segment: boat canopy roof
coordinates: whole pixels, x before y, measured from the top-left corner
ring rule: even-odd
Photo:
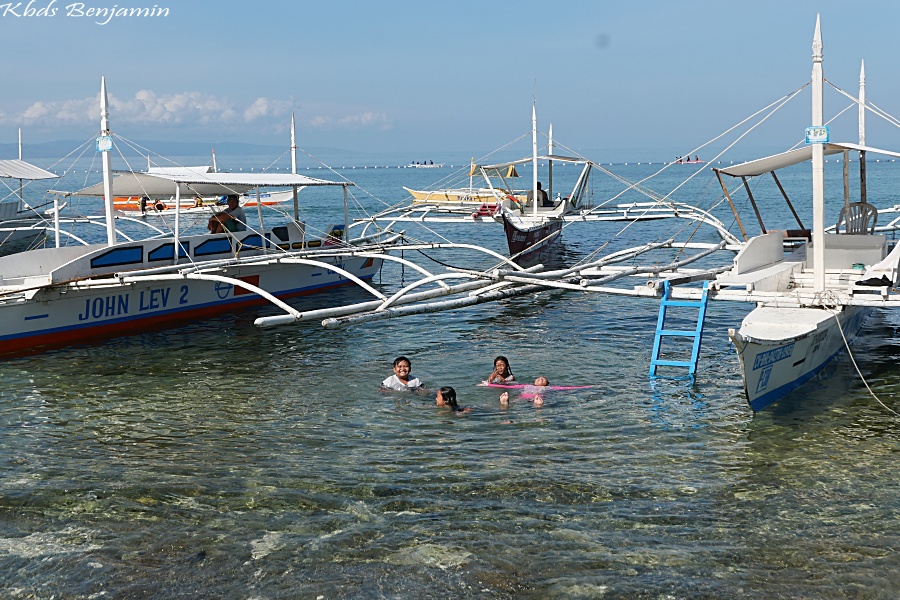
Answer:
[[[479,170],[482,170],[486,176],[491,177],[512,178],[519,177],[514,165],[494,166],[485,166],[472,164],[470,171],[470,176],[479,174]]]
[[[723,174],[735,177],[753,177],[803,162],[811,160],[813,147],[810,145],[783,153],[715,170]],[[848,150],[865,151],[900,158],[900,153],[849,143],[826,143],[824,147],[824,155],[831,155]]]
[[[196,171],[185,170],[178,172],[141,173],[131,172],[118,174],[112,181],[113,193],[120,196],[174,196],[177,186],[181,195],[224,195],[244,192],[257,187],[268,187],[349,186],[354,184],[347,182],[335,182],[293,174],[251,173],[201,173]],[[101,182],[70,194],[78,196],[104,196],[104,186]]]
[[[52,173],[24,161],[16,159],[10,160],[0,160],[0,177],[5,177],[9,178],[35,180],[58,178],[58,175]]]
[[[208,166],[163,166],[161,167],[150,167],[147,172],[150,174],[186,175],[195,175],[199,173],[209,173],[212,171],[212,167]]]
[[[546,161],[565,162],[577,164],[585,164],[590,162],[588,159],[558,155],[540,155],[537,157],[539,161]],[[517,160],[493,165],[485,165],[481,168],[488,169],[503,169],[514,166],[527,164],[533,162],[533,157],[528,157]]]

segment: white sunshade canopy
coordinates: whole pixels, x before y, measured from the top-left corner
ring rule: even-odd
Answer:
[[[18,179],[37,180],[59,178],[57,175],[21,160],[14,159],[12,160],[0,160],[0,177],[4,177]]]
[[[798,149],[716,170],[721,173],[734,177],[753,177],[803,162],[811,160],[813,146],[809,145]],[[828,143],[823,146],[825,156],[840,153],[846,150],[865,151],[900,158],[900,153],[849,143]]]
[[[195,175],[199,173],[209,173],[212,171],[212,167],[208,166],[188,166],[184,167],[178,166],[165,166],[161,167],[150,167],[147,172],[150,174],[185,175]]]
[[[134,172],[117,174],[112,182],[113,194],[117,196],[139,196],[164,197],[175,196],[177,186],[180,195],[190,196],[195,195],[209,196],[242,193],[257,187],[274,187],[345,186],[354,185],[348,182],[337,182],[324,180],[293,174],[249,173],[203,173],[187,170],[177,172],[139,173]],[[102,182],[72,193],[77,196],[104,196],[104,187]]]
[[[590,162],[588,159],[558,155],[540,155],[536,158],[540,161],[552,161],[579,164],[584,164]],[[502,169],[509,166],[522,165],[531,163],[533,161],[533,157],[524,158],[504,163],[489,165],[483,165],[483,168],[488,169]]]

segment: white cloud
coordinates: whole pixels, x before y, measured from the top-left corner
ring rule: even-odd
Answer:
[[[377,128],[382,130],[386,130],[392,128],[392,123],[387,114],[380,112],[367,111],[362,113],[346,115],[336,118],[324,115],[318,115],[310,118],[307,122],[309,126],[316,128],[323,128],[335,126],[339,128],[350,129]]]
[[[131,98],[121,99],[113,95],[109,96],[111,122],[117,128],[124,124],[179,124],[184,123],[225,124],[238,121],[238,112],[229,100],[194,92],[159,95],[149,90],[140,90]],[[99,96],[76,100],[50,101],[38,101],[22,111],[20,117],[26,125],[51,125],[91,123],[99,119]]]
[[[292,112],[297,112],[299,119],[309,127],[320,129],[391,129],[392,122],[386,113],[368,110],[342,115],[330,113],[331,109],[324,110],[319,114],[303,118],[303,110],[296,107],[292,101],[259,97],[244,106],[227,98],[190,91],[170,94],[160,94],[143,88],[127,99],[110,95],[110,117],[113,128],[120,131],[127,125],[146,125],[151,124],[176,126],[181,124],[236,127],[250,122],[257,126],[282,128],[280,124]],[[93,124],[99,122],[99,94],[88,98],[35,102],[17,114],[0,111],[0,123],[19,123],[29,126],[49,126]]]
[[[244,110],[243,117],[245,121],[250,122],[263,117],[267,115],[269,111],[269,103],[267,99],[262,97],[256,99],[249,107]]]

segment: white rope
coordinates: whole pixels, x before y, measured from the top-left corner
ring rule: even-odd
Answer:
[[[831,309],[826,306],[825,309],[832,313],[836,321],[838,330],[841,334],[847,352],[853,365],[861,380],[873,398],[886,410],[896,416],[900,418],[900,413],[887,406],[875,393],[868,384],[859,367],[853,355],[848,341],[843,331],[838,315],[839,309]],[[826,292],[829,294],[833,294],[833,292]]]

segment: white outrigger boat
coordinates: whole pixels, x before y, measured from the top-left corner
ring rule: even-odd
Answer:
[[[16,253],[40,245],[46,238],[48,227],[47,219],[25,204],[23,190],[25,181],[35,181],[57,179],[57,175],[22,160],[22,138],[20,129],[19,136],[19,159],[0,160],[0,179],[9,179],[18,180],[19,184],[17,190],[7,186],[15,200],[9,200],[5,196],[0,203],[0,255]]]
[[[759,411],[804,385],[859,335],[872,308],[900,308],[900,293],[894,290],[900,271],[900,244],[891,251],[885,231],[897,232],[897,218],[886,228],[876,228],[877,210],[866,201],[865,156],[873,152],[900,158],[900,153],[865,146],[864,110],[868,108],[862,75],[859,98],[849,98],[860,107],[860,143],[830,143],[823,121],[822,31],[817,17],[813,46],[812,120],[807,132],[808,146],[785,153],[715,170],[725,195],[717,204],[728,202],[741,233],[740,238],[709,212],[659,199],[657,217],[681,217],[691,221],[689,241],[677,242],[674,237],[592,258],[591,262],[556,271],[495,269],[461,272],[456,274],[492,284],[457,299],[432,302],[414,298],[411,290],[422,282],[411,285],[388,302],[359,305],[355,311],[309,314],[307,318],[329,317],[322,323],[327,327],[340,327],[392,317],[451,309],[552,288],[575,291],[661,299],[660,316],[650,374],[656,373],[656,367],[689,367],[692,376],[695,371],[707,299],[757,304],[730,335],[741,365],[747,401],[753,410]],[[787,199],[787,193],[773,171],[806,161],[812,161],[812,230],[807,230],[788,199],[797,223],[796,229],[768,230],[748,184],[749,178],[771,174],[780,193]],[[844,202],[832,234],[825,228],[824,155],[840,153],[844,156]],[[740,179],[759,222],[761,233],[752,237],[746,232],[723,176]],[[696,331],[669,331],[664,324],[666,307],[681,304],[702,307]],[[662,361],[659,341],[665,335],[683,335],[694,339],[691,361]],[[860,155],[860,200],[850,202],[848,164],[850,151]],[[721,241],[707,242],[697,231],[700,224],[710,225]],[[642,265],[637,262],[659,251],[669,253],[668,263],[656,258]],[[630,276],[644,279],[640,286],[622,285]],[[729,257],[726,263],[714,259],[724,251]],[[275,318],[260,325],[291,320]],[[645,214],[654,210],[654,206],[645,206]],[[783,103],[797,92],[770,106]]]
[[[24,214],[20,209],[22,205],[22,199],[20,194],[14,201],[6,201],[0,202],[0,254],[10,254],[22,251],[42,243],[47,234],[47,222],[37,217],[36,213]],[[20,160],[0,160],[0,178],[8,178],[31,181],[57,178],[57,175]]]
[[[0,258],[0,354],[18,353],[147,330],[175,322],[198,319],[269,302],[289,312],[294,310],[282,300],[351,283],[365,287],[382,265],[382,243],[391,244],[390,234],[381,233],[348,242],[333,238],[313,243],[305,239],[304,225],[296,219],[272,228],[193,236],[180,235],[178,214],[175,210],[175,234],[140,240],[129,239],[116,230],[110,152],[113,146],[108,121],[108,105],[105,80],[101,83],[101,130],[97,149],[102,153],[107,243],[43,248]],[[228,194],[239,188],[337,186],[344,188],[346,206],[347,182],[332,182],[290,174],[224,174],[185,172],[176,174],[147,176],[177,198],[183,189],[195,190],[205,185],[215,193]],[[89,187],[82,194],[97,193]]]

